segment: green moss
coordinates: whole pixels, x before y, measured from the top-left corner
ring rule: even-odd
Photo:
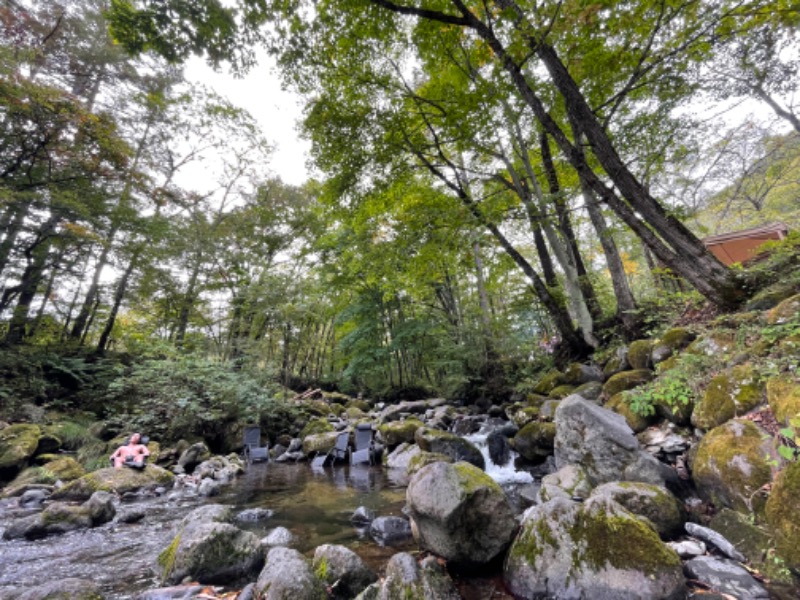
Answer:
[[[610,398],[621,392],[635,388],[648,382],[653,379],[653,372],[647,369],[637,369],[639,370],[625,371],[614,375],[604,384],[603,391],[605,396]]]
[[[679,327],[668,330],[659,340],[658,343],[665,345],[674,351],[683,349],[697,336],[686,328]]]
[[[334,427],[325,419],[313,419],[309,421],[300,433],[299,437],[302,439],[310,435],[315,435],[334,431]]]
[[[398,445],[405,442],[413,442],[415,433],[420,427],[424,427],[424,423],[416,418],[409,418],[402,421],[395,421],[378,426],[385,444],[391,447]]]
[[[708,432],[698,445],[697,456],[694,462],[694,479],[701,494],[719,507],[727,507],[746,512],[754,511],[759,512],[763,509],[764,500],[760,492],[763,486],[771,481],[770,455],[762,433],[752,422],[733,420]]]
[[[328,575],[328,562],[326,557],[322,557],[315,567],[315,574],[321,581],[326,582]]]
[[[796,569],[800,568],[800,546],[798,542],[800,538],[800,521],[797,516],[800,512],[800,463],[795,462],[788,465],[778,476],[773,484],[771,493],[766,505],[766,513],[767,521],[774,535],[777,548],[780,555],[790,566]]]
[[[556,430],[556,426],[553,422],[534,421],[526,425],[517,433],[513,439],[513,443],[515,450],[528,460],[534,461],[543,459],[553,452]]]
[[[41,430],[38,426],[29,424],[15,424],[0,430],[0,469],[10,468],[24,466],[24,462],[28,459],[33,456],[37,449],[41,434]]]
[[[651,365],[651,360],[652,342],[649,340],[638,340],[631,343],[628,350],[628,361],[633,370],[648,369]]]
[[[456,462],[453,466],[462,488],[469,495],[470,495],[481,489],[490,489],[500,494],[504,494],[500,485],[496,482],[482,470],[469,463],[463,462]]]
[[[629,426],[635,433],[639,433],[648,427],[652,420],[647,416],[643,416],[631,411],[629,395],[637,393],[634,391],[632,392],[621,392],[611,397],[605,405],[605,407],[623,416]]]
[[[177,556],[177,551],[181,541],[181,533],[179,533],[167,547],[158,555],[157,560],[158,565],[162,568],[162,575],[161,579],[162,583],[167,582],[174,569]]]
[[[575,389],[575,386],[567,384],[563,384],[556,387],[549,393],[549,397],[552,398],[561,399],[566,397],[573,393]]]
[[[691,421],[693,425],[705,429],[716,427],[737,416],[741,416],[754,408],[761,402],[763,389],[757,378],[757,374],[751,365],[741,365],[734,368],[731,372],[718,375],[711,380],[707,387],[703,397],[697,404],[692,415]]]
[[[560,372],[556,370],[552,370],[542,378],[536,385],[532,391],[536,394],[547,395],[555,388],[565,382],[564,375]]]
[[[640,520],[627,516],[607,513],[601,510],[595,509],[590,511],[582,510],[567,531],[575,545],[573,565],[586,562],[595,570],[600,570],[607,564],[622,570],[639,570],[651,577],[655,577],[665,568],[680,568],[681,562],[678,555],[661,542],[656,533]]]
[[[406,472],[409,476],[414,474],[424,467],[435,462],[439,462],[454,463],[453,458],[444,454],[432,452],[421,451],[413,456],[410,460],[406,470]]]
[[[785,323],[797,318],[797,315],[800,314],[800,294],[797,294],[779,303],[774,309],[770,310],[767,317],[768,323],[773,324],[780,324]]]
[[[768,402],[777,420],[783,425],[788,424],[789,420],[800,413],[800,384],[795,381],[794,378],[788,375],[784,375],[779,377],[774,377],[768,380],[766,386],[767,396]]]
[[[540,410],[539,406],[523,406],[516,404],[506,410],[506,413],[509,418],[517,427],[521,428],[533,421],[537,420]]]

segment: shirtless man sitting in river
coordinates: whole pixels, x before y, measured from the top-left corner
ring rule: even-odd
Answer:
[[[139,433],[133,433],[127,444],[119,447],[110,457],[113,462],[115,468],[120,468],[124,465],[126,465],[138,468],[143,468],[150,453],[146,445],[140,443],[141,437]]]

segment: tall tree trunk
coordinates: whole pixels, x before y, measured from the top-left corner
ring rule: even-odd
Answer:
[[[4,272],[18,235],[21,230],[23,222],[28,212],[28,204],[22,201],[18,202],[4,214],[3,223],[4,236],[0,245],[0,276]]]
[[[480,245],[478,241],[473,241],[473,256],[475,265],[476,281],[481,317],[481,323],[482,337],[484,345],[485,356],[487,360],[493,360],[496,356],[496,351],[494,347],[491,313],[488,293],[486,289],[484,274],[484,268]]]
[[[102,272],[106,265],[113,241],[117,231],[117,227],[113,227],[109,233],[107,241],[103,244],[103,248],[95,266],[93,277],[79,312],[74,322],[69,336],[74,340],[83,340],[85,332],[92,308],[96,303]]]
[[[120,307],[127,292],[128,285],[137,265],[141,250],[137,249],[132,256],[126,269],[118,282],[116,287],[110,312],[103,330],[96,346],[96,352],[102,354],[106,349],[113,330]]]
[[[201,266],[202,253],[197,258],[189,279],[186,292],[183,297],[181,304],[175,336],[175,344],[178,348],[182,347],[187,329],[190,314],[196,300],[196,288]]]

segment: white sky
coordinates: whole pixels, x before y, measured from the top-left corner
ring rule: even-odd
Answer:
[[[271,59],[260,51],[257,64],[244,78],[236,78],[223,69],[217,73],[201,59],[193,58],[187,62],[185,72],[186,80],[200,82],[209,87],[238,107],[247,110],[259,123],[266,138],[276,147],[269,166],[273,174],[289,184],[300,185],[310,177],[307,164],[311,143],[299,139],[297,125],[302,115],[302,104],[295,94],[282,90]]]

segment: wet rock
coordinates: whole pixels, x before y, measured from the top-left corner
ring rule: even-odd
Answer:
[[[304,438],[302,448],[304,455],[309,456],[318,453],[327,453],[334,447],[339,433],[335,431],[330,431],[332,432],[310,435]]]
[[[117,513],[116,521],[120,523],[124,523],[128,524],[140,522],[145,518],[147,513],[146,509],[139,507],[131,507]]]
[[[261,600],[318,600],[326,597],[324,585],[316,576],[303,555],[292,549],[279,547],[271,549],[268,553],[265,566],[259,575],[255,587],[255,596]]]
[[[270,519],[274,514],[273,510],[262,508],[252,508],[239,512],[235,517],[234,521],[245,523],[253,523]]]
[[[375,511],[364,506],[359,506],[350,518],[351,525],[358,526],[368,525],[377,517]]]
[[[86,500],[96,491],[103,491],[114,492],[120,495],[130,492],[154,489],[159,486],[172,487],[175,477],[171,472],[155,465],[149,465],[143,469],[119,468],[106,468],[95,471],[67,484],[54,492],[53,499]]]
[[[412,537],[411,525],[407,520],[400,517],[388,516],[382,516],[374,519],[370,525],[370,536],[380,545],[385,546],[389,546],[407,541]]]
[[[412,598],[422,600],[457,600],[461,598],[452,581],[434,559],[423,559],[421,566],[409,553],[398,553],[393,556],[387,565],[385,577],[379,591],[373,597],[379,600],[394,600],[402,598]]]
[[[467,565],[488,563],[505,549],[511,541],[517,526],[512,509],[503,491],[497,483],[479,469],[467,463],[450,464],[439,462],[424,467],[411,480],[406,492],[408,514],[411,518],[414,535],[421,547],[438,555],[453,563]]]
[[[762,511],[765,501],[759,490],[772,479],[770,462],[773,451],[770,444],[757,426],[748,420],[733,420],[708,432],[699,443],[696,457],[693,464],[693,476],[698,491],[702,497],[720,507],[727,507],[743,512]]]
[[[667,480],[673,481],[676,477],[672,470],[658,462],[653,456],[641,450],[638,442],[623,416],[586,401],[576,395],[563,400],[556,413],[555,461],[558,468],[571,464],[583,465],[592,485],[613,481],[639,481],[663,486]]]
[[[230,523],[233,519],[234,514],[231,506],[219,504],[206,504],[196,508],[186,515],[180,523],[180,527],[184,528],[198,522],[209,522]]]
[[[354,597],[378,579],[376,575],[355,552],[341,545],[330,545],[326,544],[316,548],[314,555],[312,566],[318,578],[330,587],[332,598],[349,599]]]
[[[397,404],[388,406],[382,409],[377,420],[381,424],[398,420],[402,418],[404,414],[425,414],[426,410],[439,408],[447,404],[446,400],[442,398],[429,399],[414,401],[402,401]]]
[[[667,542],[667,545],[671,548],[683,559],[690,559],[695,557],[704,555],[707,550],[706,546],[702,541],[696,540],[686,540],[678,542]]]
[[[43,489],[32,489],[23,493],[18,500],[20,508],[39,508],[45,500],[50,496],[50,492]]]
[[[203,584],[232,584],[245,581],[257,573],[264,561],[264,553],[258,537],[253,533],[241,530],[230,524],[210,521],[189,522],[176,536],[171,544],[160,553],[157,563],[161,581],[174,584],[179,583],[186,577]]]
[[[219,495],[222,486],[220,482],[213,480],[215,479],[207,478],[201,481],[197,489],[197,493],[201,496],[207,497],[211,497]]]
[[[424,467],[435,462],[444,462],[451,463],[455,462],[453,458],[445,454],[423,451],[421,450],[411,458],[406,469],[406,473],[409,477],[413,475]]]
[[[495,464],[503,466],[510,460],[511,454],[511,449],[506,435],[501,431],[494,431],[487,436],[487,445],[491,461]]]
[[[526,512],[520,532],[509,551],[504,568],[504,579],[513,596],[523,598],[585,598],[609,600],[632,600],[655,598],[677,600],[684,597],[685,583],[679,557],[663,543],[651,528],[619,505],[605,498],[592,498],[581,504],[561,498],[556,498],[544,504],[533,507]]]
[[[464,461],[472,464],[481,469],[485,469],[485,460],[479,449],[469,441],[456,435],[446,432],[429,428],[421,428],[416,431],[415,438],[418,446],[424,451],[444,454],[456,461]]]
[[[711,545],[716,548],[730,559],[743,562],[747,559],[723,536],[717,532],[709,528],[693,523],[686,523],[685,528],[689,534]]]
[[[261,545],[268,547],[288,547],[294,544],[296,538],[291,532],[291,531],[284,527],[276,527],[267,534],[261,541]]]
[[[53,581],[27,590],[20,595],[16,596],[16,600],[104,600],[105,596],[98,585],[94,582],[90,580],[75,578],[68,578]]]
[[[178,465],[182,468],[184,473],[192,473],[197,465],[211,457],[211,454],[207,446],[204,443],[200,442],[191,445],[187,449],[183,451],[178,460]]]
[[[753,600],[770,597],[766,589],[756,580],[750,574],[745,568],[733,561],[706,556],[699,556],[685,563],[684,567],[687,577],[700,581],[721,592],[731,595],[739,600]]]
[[[58,502],[54,502],[48,506],[40,513],[21,518],[11,523],[3,533],[3,539],[16,539],[20,538],[37,539],[44,537],[97,526],[112,520],[116,512],[112,496],[105,492],[96,492],[88,501],[79,506]]]

